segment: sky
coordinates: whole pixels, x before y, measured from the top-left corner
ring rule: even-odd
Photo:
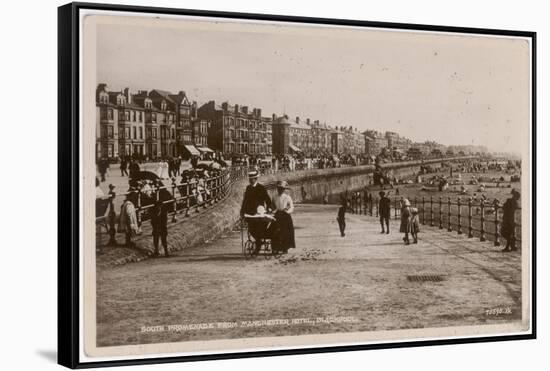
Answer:
[[[522,39],[379,30],[375,29],[260,23],[217,22],[185,18],[177,19],[93,16],[97,22],[97,83],[107,83],[110,89],[116,91],[128,87],[134,92],[156,88],[176,92],[184,90],[190,99],[202,103],[212,100],[261,108],[263,116],[287,114],[291,117],[309,118],[332,125],[352,125],[362,131],[368,129],[395,131],[415,141],[434,140],[446,145],[457,144],[487,145],[491,150],[516,153],[528,143],[530,75],[529,43]]]

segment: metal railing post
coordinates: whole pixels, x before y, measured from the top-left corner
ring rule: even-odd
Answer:
[[[442,196],[440,196],[439,199],[439,229],[443,229],[443,222],[442,215],[443,211]]]
[[[457,206],[458,210],[457,217],[457,224],[458,222],[457,228],[457,232],[458,234],[462,234],[461,215],[461,198],[460,195],[457,199]]]
[[[185,185],[186,189],[186,210],[185,217],[189,217],[190,201],[190,188],[189,181],[188,178]]]
[[[451,220],[451,197],[448,197],[448,226],[447,231],[450,232],[452,231]]]
[[[472,238],[473,237],[472,218],[472,197],[469,197],[468,202],[468,238]]]
[[[433,204],[433,196],[430,196],[430,226],[434,227],[434,221]]]
[[[485,224],[484,226],[485,219],[484,212],[485,214],[484,207],[484,199],[480,200],[480,210],[481,214],[480,227],[480,241],[482,242],[486,241],[485,232]]]
[[[141,191],[136,191],[137,193],[137,207],[136,216],[138,228],[138,232],[141,233],[142,216],[141,199]]]
[[[177,220],[176,215],[177,211],[176,188],[176,179],[174,178],[172,178],[172,187],[173,205],[173,211],[172,222],[176,222]]]
[[[499,222],[498,218],[499,202],[497,199],[495,199],[493,204],[494,208],[494,223],[495,231],[494,236],[495,234],[494,246],[500,246],[499,237],[499,230],[498,226]]]

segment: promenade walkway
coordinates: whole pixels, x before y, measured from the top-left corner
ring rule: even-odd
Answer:
[[[521,318],[521,252],[503,253],[491,243],[422,225],[419,244],[404,246],[396,221],[391,225],[392,231],[390,235],[380,234],[379,224],[374,217],[348,214],[346,236],[341,238],[336,221],[336,205],[297,205],[294,215],[297,248],[280,258],[245,260],[241,253],[241,236],[238,230],[203,246],[177,252],[169,258],[152,259],[116,267],[100,266],[97,272],[97,330],[99,346],[229,338],[401,329],[518,322]],[[228,322],[240,324],[244,321],[332,317],[349,318],[342,322],[305,321],[291,325],[264,326],[190,329],[179,331],[141,332],[141,327]]]

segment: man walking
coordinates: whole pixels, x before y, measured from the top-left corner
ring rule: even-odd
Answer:
[[[100,174],[101,178],[101,182],[105,182],[106,178],[105,176],[109,167],[109,164],[107,159],[103,158],[101,158],[98,163],[97,168],[98,166],[98,171]]]
[[[390,234],[389,224],[391,205],[391,200],[386,196],[384,191],[379,191],[380,198],[379,203],[378,208],[379,206],[379,213],[381,228],[381,233]],[[384,226],[387,226],[385,231]]]
[[[124,157],[121,158],[120,165],[121,176],[128,176],[127,168],[128,166],[128,162],[126,158],[126,157],[122,156]]]
[[[248,173],[249,181],[249,185],[246,187],[240,212],[241,218],[243,218],[247,215],[256,215],[259,206],[262,206],[266,210],[272,209],[272,205],[271,200],[266,189],[262,184],[258,183],[259,172],[255,170]],[[261,239],[266,237],[265,234],[267,227],[266,219],[262,218],[247,218],[248,228],[256,243],[256,248],[254,252],[256,254],[258,253],[261,247]]]

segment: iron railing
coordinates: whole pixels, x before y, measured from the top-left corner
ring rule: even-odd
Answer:
[[[500,246],[500,229],[502,222],[502,205],[498,199],[491,201],[469,197],[456,197],[454,200],[450,197],[421,196],[421,197],[408,198],[412,206],[418,209],[419,220],[421,224],[444,229],[450,232],[455,231],[459,234],[466,234],[468,238],[478,237],[480,241],[493,241],[494,246]],[[368,192],[352,192],[349,198],[354,213],[379,217],[379,198],[370,196]],[[517,208],[514,215],[511,238],[513,246],[521,247],[521,208]],[[390,197],[391,203],[390,218],[398,220],[401,215],[401,203],[405,197]]]

